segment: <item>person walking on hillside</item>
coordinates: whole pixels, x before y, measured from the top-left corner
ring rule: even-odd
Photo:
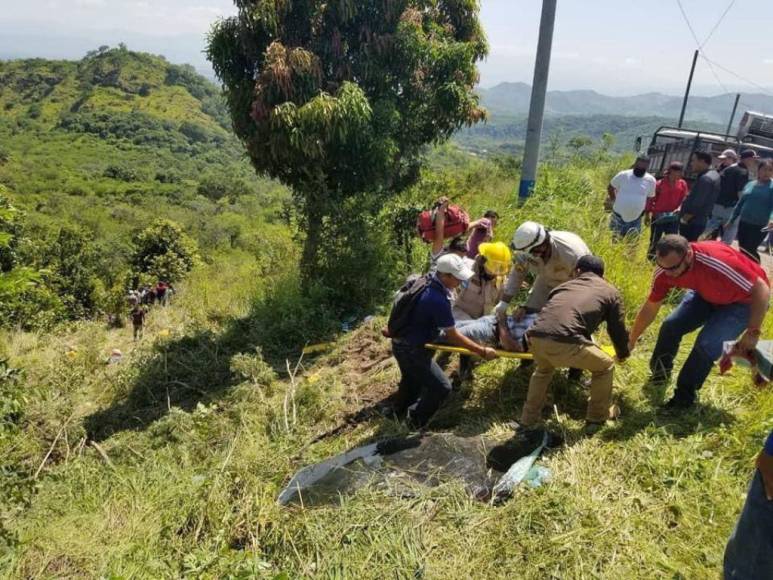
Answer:
[[[645,221],[650,223],[650,240],[648,250],[648,258],[653,261],[655,254],[655,246],[663,235],[678,233],[679,225],[678,211],[688,192],[688,186],[683,177],[683,164],[679,162],[672,162],[663,178],[657,182],[655,197],[648,200],[646,210]]]
[[[765,272],[757,263],[741,252],[720,242],[713,241],[692,243],[680,235],[666,235],[658,243],[656,249],[657,268],[649,297],[638,313],[630,335],[631,349],[654,319],[672,287],[688,289],[679,305],[662,323],[650,362],[653,381],[664,382],[670,378],[677,352],[683,336],[701,328],[693,347],[678,376],[674,395],[664,406],[671,410],[685,409],[692,406],[715,361],[719,358],[725,341],[734,341],[742,334],[739,345],[742,351],[753,350],[758,342],[770,295],[769,282]]]
[[[140,303],[134,305],[134,306],[130,312],[133,328],[133,340],[136,341],[143,337],[144,324],[147,312],[146,308]]]
[[[527,332],[529,350],[533,354],[536,368],[530,379],[528,392],[519,423],[520,427],[528,429],[540,422],[550,384],[556,368],[566,367],[591,371],[590,395],[586,417],[586,432],[591,435],[601,427],[609,417],[613,380],[614,360],[594,343],[592,335],[604,321],[619,360],[625,360],[630,354],[621,296],[616,288],[604,280],[604,261],[598,257],[586,254],[577,261],[573,279],[558,286],[550,294],[549,300],[540,313],[535,323]]]
[[[421,292],[408,315],[408,321],[397,337],[392,337],[392,351],[400,369],[401,374],[395,411],[398,416],[405,415],[409,425],[418,428],[424,428],[451,391],[451,383],[433,358],[433,352],[424,346],[436,340],[442,331],[446,342],[468,349],[487,360],[496,359],[496,352],[492,349],[478,344],[458,333],[456,329],[449,296],[461,283],[469,280],[475,274],[461,257],[450,254],[438,258],[436,273],[430,275],[429,283]]]
[[[642,219],[648,200],[656,195],[656,179],[647,172],[650,162],[649,158],[645,156],[638,156],[632,169],[621,171],[611,181],[608,187],[608,196],[613,203],[610,227],[615,236],[624,237],[630,233],[640,234]]]
[[[773,160],[767,159],[759,163],[757,174],[757,179],[748,184],[735,208],[731,218],[726,227],[738,220],[738,231],[737,236],[739,247],[753,257],[756,261],[761,262],[758,248],[767,234],[763,229],[773,228]]]
[[[741,194],[749,179],[749,172],[746,164],[753,163],[756,155],[753,151],[747,150],[742,152],[740,161],[736,161],[736,155],[734,150],[728,149],[718,158],[733,162],[729,165],[722,167],[720,175],[720,190],[703,235],[704,239],[715,239],[719,237],[725,243],[729,245],[735,240],[737,229],[736,225],[730,219]]]
[[[463,257],[467,255],[467,244],[461,236],[457,236],[450,241],[448,245],[445,244],[445,236],[446,214],[450,201],[445,197],[441,197],[435,203],[436,213],[434,223],[434,235],[431,246],[429,272],[433,273],[440,257],[449,254],[453,254]]]
[[[692,154],[690,168],[697,176],[687,198],[683,201],[680,213],[680,221],[679,234],[686,238],[689,242],[697,241],[706,228],[709,216],[712,212],[720,190],[720,177],[718,172],[711,167],[712,157],[708,152],[698,151]]]
[[[726,547],[724,558],[724,580],[741,579],[773,578],[773,432],[772,430],[756,460],[756,469],[739,519]]]
[[[481,219],[475,221],[470,224],[467,231],[468,236],[467,245],[467,257],[474,260],[478,255],[479,251],[479,247],[482,243],[491,242],[494,237],[494,229],[499,218],[498,213],[492,210],[488,210]]]

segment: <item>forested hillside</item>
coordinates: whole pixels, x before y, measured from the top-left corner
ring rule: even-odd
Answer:
[[[653,267],[641,242],[613,240],[602,204],[610,178],[632,160],[613,149],[628,140],[628,121],[582,123],[547,140],[534,195],[523,206],[514,199],[521,161],[505,146],[489,156],[471,155],[454,144],[418,148],[416,180],[372,211],[357,198],[344,207],[362,213],[361,229],[337,231],[334,213],[321,228],[336,254],[323,265],[342,282],[326,289],[298,276],[302,238],[289,189],[256,175],[229,127],[218,89],[187,68],[120,47],[95,50],[80,62],[0,61],[0,576],[12,578],[547,578],[716,578],[762,441],[771,428],[773,393],[753,386],[748,368],[710,374],[696,407],[678,416],[658,412],[670,388],[647,379],[656,330],[647,331],[627,363],[616,366],[613,397],[622,414],[591,437],[584,430],[587,389],[557,374],[546,424],[564,442],[539,460],[553,475],[539,487],[521,486],[510,501],[498,507],[474,498],[458,478],[440,477],[443,465],[423,464],[409,481],[346,492],[321,505],[279,506],[277,496],[298,470],[347,450],[409,433],[406,424],[378,411],[397,386],[400,374],[382,330],[392,294],[409,273],[426,270],[429,248],[415,236],[416,213],[444,195],[476,216],[491,208],[500,214],[494,238],[507,244],[519,223],[535,219],[552,229],[576,231],[606,263],[606,278],[621,290],[628,325],[650,289]],[[507,358],[476,366],[470,381],[459,378],[455,359],[448,367],[455,389],[429,427],[429,435],[446,434],[474,444],[506,440],[525,400],[530,371]],[[139,340],[125,323],[128,289],[161,279],[173,282],[178,292],[167,306],[152,306]],[[480,129],[508,147],[514,132],[493,124]],[[311,110],[314,132],[331,107],[324,103]],[[680,363],[694,340],[688,337],[679,352]],[[773,324],[768,316],[762,334],[771,336]],[[657,322],[676,304],[670,297]]]
[[[47,327],[60,321],[94,316],[117,309],[133,277],[159,274],[132,267],[132,236],[160,218],[170,219],[192,237],[205,261],[214,260],[219,252],[242,251],[258,255],[270,240],[275,249],[290,241],[286,224],[275,226],[288,191],[270,180],[257,179],[231,130],[219,89],[187,66],[175,66],[156,56],[103,47],[78,62],[34,60],[0,62],[0,196],[16,210],[0,223],[10,237],[1,273],[26,268],[38,277],[34,285],[15,284],[0,303],[0,318],[4,326]]]

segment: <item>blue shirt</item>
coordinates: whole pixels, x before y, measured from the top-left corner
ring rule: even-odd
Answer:
[[[773,456],[773,432],[772,430],[766,441],[764,448],[766,454],[772,456]]]
[[[418,299],[411,314],[411,319],[401,336],[402,340],[412,345],[421,345],[434,341],[438,336],[441,329],[455,327],[448,291],[436,276],[433,276],[431,282]]]
[[[757,181],[753,181],[746,186],[740,199],[733,213],[733,219],[740,217],[741,221],[762,227],[768,224],[773,213],[773,181],[765,183],[761,183]]]

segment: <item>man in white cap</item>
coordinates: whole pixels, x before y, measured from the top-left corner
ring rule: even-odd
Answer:
[[[468,280],[475,274],[462,257],[448,253],[438,259],[435,273],[429,275],[426,286],[416,294],[405,316],[405,320],[397,330],[390,327],[389,332],[392,339],[392,350],[401,372],[395,411],[397,415],[406,414],[408,425],[423,429],[448,395],[452,387],[450,382],[433,358],[433,352],[426,348],[425,344],[434,342],[443,330],[447,343],[466,348],[488,361],[496,358],[496,350],[478,344],[456,331],[449,294],[462,283]]]
[[[559,285],[572,279],[578,258],[591,253],[584,241],[574,233],[562,231],[549,231],[539,223],[528,221],[518,227],[512,239],[511,248],[515,253],[512,269],[505,284],[502,300],[496,305],[495,312],[500,319],[505,315],[512,299],[519,291],[528,273],[532,273],[535,277],[533,285],[525,304],[516,311],[515,316],[519,318],[526,314],[540,311],[545,304],[551,291]]]
[[[736,238],[737,230],[737,222],[733,222],[728,226],[724,225],[730,222],[734,210],[749,179],[749,171],[748,166],[756,162],[756,154],[751,150],[742,151],[740,162],[734,149],[727,149],[719,157],[721,163],[718,169],[720,173],[720,190],[702,238],[714,240],[719,236],[724,243],[731,245]]]

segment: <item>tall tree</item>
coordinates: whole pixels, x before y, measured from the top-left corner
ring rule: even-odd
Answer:
[[[478,79],[476,63],[486,55],[487,46],[478,18],[478,0],[235,0],[239,15],[215,23],[209,39],[208,56],[223,84],[235,131],[244,143],[256,171],[278,179],[292,188],[300,225],[306,234],[302,266],[305,274],[322,271],[330,256],[323,257],[320,244],[331,235],[340,241],[347,228],[341,225],[350,219],[357,223],[351,231],[362,231],[362,221],[351,213],[376,212],[386,199],[416,178],[423,146],[447,139],[457,128],[475,123],[486,116],[473,89]]]

